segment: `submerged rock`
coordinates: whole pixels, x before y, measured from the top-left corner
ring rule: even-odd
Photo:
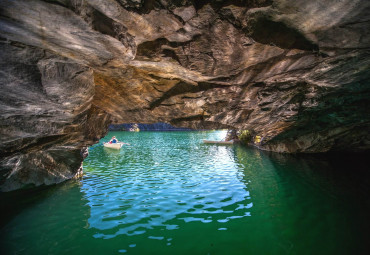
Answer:
[[[257,1],[192,1],[38,0],[2,0],[0,4],[0,67],[0,118],[1,190],[16,189],[28,184],[41,185],[61,182],[78,174],[83,158],[81,150],[97,141],[106,133],[109,123],[150,123],[163,122],[182,127],[199,128],[230,128],[250,131],[261,138],[258,148],[280,152],[368,151],[370,147],[369,127],[370,123],[370,62],[369,1],[332,0],[320,1],[267,0]]]

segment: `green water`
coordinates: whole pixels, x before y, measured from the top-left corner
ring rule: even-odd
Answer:
[[[200,139],[221,139],[226,134],[221,131],[211,132],[112,132],[98,144],[90,148],[90,154],[84,163],[85,174],[82,180],[70,181],[51,187],[1,194],[2,214],[0,237],[0,254],[223,254],[227,255],[246,254],[366,254],[369,250],[369,215],[370,209],[368,164],[368,158],[361,159],[344,156],[327,158],[314,156],[307,157],[273,154],[236,146],[203,145]],[[116,151],[102,147],[102,143],[114,135],[131,145]]]

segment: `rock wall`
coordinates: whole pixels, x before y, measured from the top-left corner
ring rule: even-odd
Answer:
[[[111,131],[130,131],[130,129],[134,129],[137,124],[138,129],[141,131],[194,131],[191,129],[187,128],[175,127],[167,123],[161,123],[145,124],[128,123],[124,124],[113,124],[109,125],[108,130]]]
[[[110,122],[127,123],[147,123],[164,122],[183,127],[200,128],[226,128],[247,129],[262,137],[261,149],[282,152],[368,151],[370,147],[370,85],[370,15],[370,2],[366,0],[326,0],[322,1],[286,0],[203,0],[199,1],[183,0],[170,1],[164,0],[4,0],[0,2],[0,120],[0,154],[0,184],[3,190],[11,190],[30,184],[38,185],[56,183],[78,175],[86,147],[94,143],[104,135]]]
[[[1,107],[0,143],[1,159],[1,186],[3,190],[12,190],[30,184],[53,184],[73,177],[79,173],[83,158],[86,157],[86,147],[99,139],[104,133],[109,123],[109,116],[92,105],[95,88],[92,69],[41,49],[11,42],[3,41],[1,45],[0,65],[2,74],[0,79],[2,84],[0,97]]]

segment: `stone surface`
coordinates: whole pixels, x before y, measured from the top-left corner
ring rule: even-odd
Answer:
[[[57,183],[74,177],[78,172],[84,157],[85,148],[102,137],[109,122],[109,116],[101,113],[101,111],[92,105],[95,89],[92,69],[86,66],[53,54],[47,51],[37,48],[7,41],[2,41],[0,50],[1,84],[0,105],[0,149],[1,153],[0,172],[1,189],[5,191],[19,188],[29,184],[39,185]]]
[[[368,151],[370,147],[369,127],[370,123],[370,29],[370,2],[365,0],[327,0],[323,1],[263,0],[198,1],[178,0],[174,1],[160,0],[2,0],[0,4],[0,67],[0,120],[0,154],[0,184],[3,190],[15,189],[28,184],[38,185],[56,183],[79,175],[86,148],[104,135],[110,122],[121,123],[145,123],[166,122],[179,126],[195,128],[224,128],[249,129],[253,135],[262,136],[262,142],[255,145],[262,149],[280,152]]]

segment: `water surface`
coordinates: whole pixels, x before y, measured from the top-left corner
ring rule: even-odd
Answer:
[[[90,154],[84,163],[85,176],[80,181],[71,181],[52,187],[2,194],[1,202],[4,206],[0,234],[1,254],[231,254],[366,254],[368,250],[369,216],[369,178],[363,163],[368,163],[368,159],[348,156],[337,158],[312,156],[308,157],[281,155],[235,146],[202,145],[201,139],[222,139],[226,133],[219,131],[209,132],[111,132],[100,143],[90,148]],[[131,144],[118,151],[105,148],[101,144],[113,136]]]

